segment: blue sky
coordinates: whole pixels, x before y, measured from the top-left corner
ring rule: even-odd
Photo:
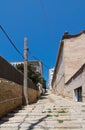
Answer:
[[[23,55],[23,41],[24,37],[27,37],[29,42],[29,48],[30,50],[33,54],[35,56],[39,59],[50,68],[54,67],[56,62],[56,59],[58,51],[59,43],[65,31],[67,31],[71,34],[81,33],[80,32],[85,29],[85,0],[13,0],[15,1],[9,0],[0,0],[0,24],[5,30],[8,34],[16,46],[21,52]],[[23,61],[22,57],[17,53],[4,35],[2,31],[0,29],[0,55],[10,62],[13,61]],[[44,76],[47,81],[48,78],[48,69],[44,66],[43,65],[44,71]],[[33,59],[29,54],[29,60],[33,60]]]

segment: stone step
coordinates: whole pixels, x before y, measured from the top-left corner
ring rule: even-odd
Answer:
[[[14,117],[10,118],[6,117],[3,117],[0,122],[3,121],[3,122],[10,121],[14,121],[15,119],[15,121],[19,120],[22,121],[24,119],[20,117]]]
[[[5,128],[9,127],[14,128],[20,126],[21,128],[25,127],[23,128],[30,128],[34,127],[34,128],[38,127],[49,128],[81,128],[81,123],[77,123],[71,122],[67,123],[67,122],[62,123],[54,122],[39,122],[31,123],[27,123],[23,122],[25,123],[20,124],[22,123],[8,123],[10,124],[6,123],[2,124],[1,123],[0,128]],[[84,127],[84,126],[83,125],[83,127]]]
[[[75,105],[75,103],[69,102],[66,100],[62,100],[64,99],[57,97],[59,98],[55,98],[55,102],[50,102],[50,98],[48,101],[47,99],[39,100],[37,103],[20,108],[22,109],[17,110],[17,109],[9,113],[7,117],[2,118],[2,120],[0,122],[0,130],[46,130],[44,129],[49,130],[85,130],[85,113],[81,111],[84,110],[84,106],[82,109],[80,105]],[[59,110],[60,112],[63,108],[66,112],[65,113],[63,112],[60,113]]]
[[[9,127],[13,128],[18,127],[20,123],[7,123],[5,122],[4,124],[0,124],[0,128],[5,127],[5,128]]]
[[[25,120],[23,118],[19,117],[18,118],[16,117],[12,118],[9,118],[11,119],[5,118],[4,118],[0,121],[1,123],[5,122],[14,123],[12,122],[16,123],[23,122],[23,119],[25,123],[26,122],[31,122],[29,123],[33,122],[37,122],[38,120],[42,120],[42,118],[37,117],[33,118],[29,118],[31,117],[25,119]],[[43,121],[50,122],[54,122],[58,120],[63,120],[64,122],[68,121],[66,122],[81,122],[81,120],[84,124],[85,122],[85,120],[79,119],[81,118],[77,119],[70,119],[66,118],[68,119],[64,118],[43,118]]]
[[[0,128],[0,130],[18,130],[18,128],[17,127],[13,128],[9,127],[4,127],[6,128]],[[25,130],[24,128],[23,130]]]
[[[7,115],[8,117],[15,116],[24,116],[30,114],[27,112],[28,113],[24,112],[22,113],[8,113]]]
[[[60,128],[58,129],[58,128],[53,128],[53,129],[52,128],[49,128],[49,130],[85,130],[85,128],[69,129],[69,128],[66,129],[66,128]],[[10,128],[9,126],[8,128],[0,128],[0,130],[18,130],[18,128]],[[45,130],[44,128],[39,128],[37,127],[37,128],[30,129],[30,130]],[[21,128],[19,130],[27,130],[26,128]],[[29,127],[28,130],[29,130]],[[47,129],[46,130],[47,130]]]

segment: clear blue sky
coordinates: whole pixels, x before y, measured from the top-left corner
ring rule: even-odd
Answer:
[[[61,39],[64,32],[67,31],[71,34],[75,34],[80,32],[85,29],[85,0],[6,0],[0,0],[0,24],[5,30],[8,34],[16,46],[22,53],[23,55],[23,40],[25,36],[28,37],[29,41],[29,48],[31,52],[45,64],[50,68],[54,67],[55,64],[58,51],[59,43]],[[7,39],[4,35],[2,31],[0,29],[0,55],[4,57],[7,60],[11,62],[12,61],[23,61],[22,57],[16,52]],[[47,81],[48,78],[48,69],[45,68],[45,65],[44,68],[44,76]],[[29,54],[29,60],[33,60],[33,59]]]

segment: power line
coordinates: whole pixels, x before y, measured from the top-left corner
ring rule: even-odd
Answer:
[[[11,39],[6,32],[0,24],[0,28],[7,38],[11,44],[15,49],[21,56],[24,60],[24,57],[17,47],[15,45]]]
[[[15,45],[11,39],[6,32],[0,24],[0,28],[3,32],[11,44],[14,48],[20,55],[24,60],[24,57],[17,47]],[[31,53],[30,49],[29,52],[29,53],[35,60],[39,60],[40,62],[40,59],[39,59]],[[48,69],[50,68],[45,64],[43,63],[44,66]]]

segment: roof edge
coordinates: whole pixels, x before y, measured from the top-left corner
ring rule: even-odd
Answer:
[[[58,54],[55,66],[54,68],[54,72],[52,82],[52,85],[56,74],[56,73],[58,65],[59,59],[61,52],[62,49],[64,44],[64,43],[63,39],[60,43],[59,50],[58,49]]]
[[[85,63],[84,63],[73,76],[64,84],[67,85],[80,74],[82,73],[85,67]]]
[[[77,34],[72,35],[70,34],[68,33],[70,32],[65,32],[62,38],[62,40],[67,39],[74,38],[79,36],[83,34],[84,33],[85,35],[85,30],[83,30],[83,31]]]

